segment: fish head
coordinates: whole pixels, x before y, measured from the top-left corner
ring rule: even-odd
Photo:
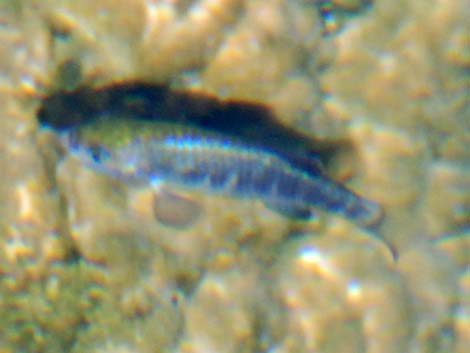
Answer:
[[[103,167],[112,162],[113,156],[112,148],[103,144],[103,142],[96,139],[90,138],[80,129],[71,129],[60,133],[60,141],[69,153],[80,160],[84,164],[91,167]]]
[[[75,126],[61,133],[60,138],[66,150],[84,165],[100,172],[114,176],[121,176],[129,165],[133,163],[134,158],[127,153],[123,156],[123,151],[128,150],[132,139],[132,133],[126,125],[121,120],[108,117],[102,117],[91,122]]]
[[[104,117],[86,124],[76,126],[62,133],[60,137],[64,146],[72,156],[78,159],[81,163],[90,168],[102,173],[125,180],[141,179],[144,172],[141,165],[144,160],[142,153],[145,146],[140,143],[142,133],[136,127],[135,121],[125,121],[120,119]]]

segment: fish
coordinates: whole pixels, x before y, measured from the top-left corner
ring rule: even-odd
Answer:
[[[223,134],[184,124],[148,120],[115,115],[102,114],[94,120],[68,128],[60,132],[60,139],[69,153],[89,168],[126,182],[135,182],[159,185],[163,182],[168,184],[236,198],[261,200],[266,206],[288,217],[300,219],[309,219],[315,217],[317,209],[334,213],[351,220],[363,228],[373,230],[380,224],[384,216],[383,208],[377,203],[361,196],[329,177],[321,168],[318,160],[313,159],[308,169],[297,166],[294,159],[290,159],[266,146],[251,144],[247,141]]]

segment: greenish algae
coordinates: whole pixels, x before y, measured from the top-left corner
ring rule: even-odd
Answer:
[[[59,263],[51,265],[39,278],[31,278],[26,269],[28,265],[20,265],[12,266],[8,273],[0,277],[0,341],[5,342],[3,347],[6,352],[65,352],[70,351],[76,340],[83,330],[87,330],[87,324],[92,313],[101,305],[103,288],[98,279],[103,276],[102,269],[89,263],[81,261],[72,264]]]

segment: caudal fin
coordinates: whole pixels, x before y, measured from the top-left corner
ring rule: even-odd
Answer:
[[[351,194],[348,198],[344,205],[345,206],[342,212],[349,218],[353,220],[362,227],[368,230],[375,231],[379,228],[385,216],[384,209],[377,203],[359,196],[351,192]]]

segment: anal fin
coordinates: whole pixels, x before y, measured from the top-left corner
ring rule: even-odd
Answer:
[[[311,207],[303,206],[293,206],[288,204],[282,203],[274,203],[265,203],[265,206],[273,210],[286,217],[299,220],[308,220],[312,219],[317,218],[316,214]]]
[[[161,186],[155,191],[153,203],[153,212],[156,220],[163,225],[175,228],[184,229],[191,226],[200,218],[202,211],[202,205],[190,197],[166,187]]]

